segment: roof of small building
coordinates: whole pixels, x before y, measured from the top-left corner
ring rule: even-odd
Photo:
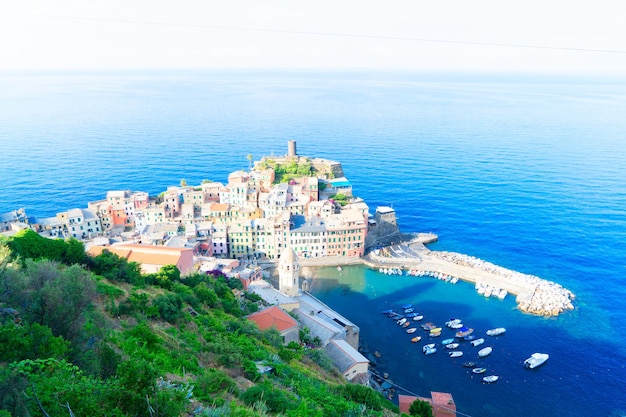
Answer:
[[[347,371],[355,365],[359,363],[370,363],[367,359],[349,344],[344,340],[339,339],[337,340],[331,340],[326,346],[326,350],[329,356],[342,373]]]
[[[280,332],[282,332],[299,326],[299,323],[282,309],[276,306],[273,306],[247,316],[247,319],[256,323],[258,327],[262,330],[274,328]]]

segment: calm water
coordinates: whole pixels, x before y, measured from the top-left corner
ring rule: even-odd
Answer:
[[[626,306],[626,91],[625,83],[591,80],[568,80],[414,74],[312,74],[199,73],[0,75],[0,213],[24,206],[30,216],[47,216],[103,198],[108,189],[134,189],[155,194],[185,178],[190,185],[206,179],[225,182],[230,171],[248,168],[247,155],[285,154],[287,140],[296,138],[299,154],[340,160],[355,192],[373,206],[394,205],[403,231],[433,231],[441,238],[431,249],[462,252],[508,267],[558,282],[576,293],[575,310],[552,320],[519,313],[511,296],[503,301],[480,298],[469,284],[452,285],[422,278],[390,277],[359,267],[323,270],[313,282],[313,293],[360,325],[363,343],[383,353],[379,363],[397,384],[421,396],[434,389],[453,393],[459,412],[473,416],[617,416],[626,412],[626,333],[622,328]],[[419,347],[408,342],[408,336],[380,314],[380,310],[398,306],[413,301],[429,320],[439,323],[457,315],[480,332],[499,325],[507,328],[506,336],[488,340],[495,352],[483,361],[488,370],[502,377],[496,384],[484,385],[459,365],[476,352],[465,346],[462,359],[450,359],[441,352],[424,358]],[[549,363],[534,371],[523,370],[520,363],[534,351],[551,353]]]

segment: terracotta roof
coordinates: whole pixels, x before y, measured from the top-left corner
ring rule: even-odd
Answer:
[[[262,330],[268,329],[272,327],[276,328],[280,332],[290,329],[299,325],[297,321],[277,306],[273,306],[264,310],[252,314],[247,317],[250,320],[256,323],[258,327]]]
[[[420,397],[399,394],[398,399],[400,412],[407,414],[411,404],[417,399],[430,402],[433,408],[434,417],[456,417],[456,408],[451,393],[435,392],[431,392],[432,399]]]
[[[93,256],[99,255],[105,249],[121,257],[127,258],[131,262],[136,262],[141,264],[156,265],[178,265],[180,259],[184,252],[191,252],[193,249],[185,248],[177,248],[158,246],[134,244],[126,244],[122,245],[116,245],[104,247],[93,246],[89,249],[88,253]]]

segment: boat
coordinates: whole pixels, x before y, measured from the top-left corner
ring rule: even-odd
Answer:
[[[391,312],[388,316],[390,318],[397,321],[403,318],[404,318],[404,316],[395,312]]]
[[[342,271],[342,267],[341,266],[337,266],[337,270],[340,271]]]
[[[454,335],[457,337],[462,338],[469,335],[473,332],[473,328],[469,328],[465,326],[464,326],[459,329],[459,331]]]
[[[461,351],[451,351],[450,353],[449,351],[449,356],[452,358],[460,357],[463,356],[463,352]]]
[[[432,337],[437,337],[441,336],[441,330],[432,330],[429,332],[429,336]]]
[[[451,327],[453,325],[459,324],[461,323],[461,319],[456,318],[456,319],[453,318],[445,323],[445,324],[447,327]]]
[[[413,304],[411,303],[407,303],[409,304],[405,304],[400,307],[405,310],[408,309],[412,308],[413,306]]]
[[[416,321],[420,321],[425,317],[422,315],[418,315],[412,318],[414,319],[412,320]]]
[[[412,308],[407,308],[409,309],[405,309],[404,312],[405,313],[413,313],[414,309]]]
[[[524,366],[528,369],[533,369],[541,365],[547,361],[549,357],[549,355],[544,353],[533,353],[529,358],[524,361]]]
[[[419,315],[417,314],[419,313],[411,312],[410,312],[405,315],[408,318],[413,318]]]
[[[429,331],[437,327],[434,323],[430,322],[428,322],[426,323],[421,325],[422,329]]]
[[[467,361],[462,364],[463,367],[470,368],[474,368],[476,366],[476,362],[471,361]]]
[[[445,346],[446,348],[451,350],[455,349],[459,347],[459,343],[449,343],[451,344],[446,344]]]
[[[416,343],[420,341],[422,337],[420,336],[415,336],[417,337],[413,337],[411,340],[412,343]]]
[[[459,324],[454,324],[449,327],[452,329],[453,329],[457,330],[462,328],[463,326],[463,324],[461,323],[457,323]]]
[[[387,315],[388,316],[395,312],[391,309],[385,309],[387,310],[383,310],[382,313],[383,315]]]
[[[478,339],[471,341],[472,346],[476,347],[484,343],[484,338],[479,338],[481,339]]]
[[[403,328],[407,328],[406,327],[410,326],[411,322],[409,321],[407,321],[403,323],[402,326]]]
[[[407,319],[406,318],[402,318],[398,320],[397,323],[398,325],[402,325],[407,322]]]
[[[490,375],[482,378],[483,382],[487,383],[491,383],[496,382],[499,378],[499,376],[495,375]]]
[[[476,374],[486,373],[486,368],[482,367],[478,367],[473,369],[472,368],[472,372]]]
[[[446,339],[441,342],[442,345],[447,345],[453,343],[455,339],[453,338],[448,338],[450,339]]]
[[[430,344],[424,345],[422,349],[424,354],[427,355],[433,354],[436,353],[437,350],[434,343]]]
[[[464,337],[463,336],[463,340],[468,341],[472,341],[477,338],[476,337],[475,335],[468,335]]]
[[[485,347],[478,352],[478,356],[481,357],[485,357],[491,354],[492,352],[492,347]]]
[[[410,328],[406,330],[407,335],[408,334],[411,334],[415,332],[418,329],[414,327],[412,328]]]
[[[498,336],[504,334],[506,331],[506,329],[502,327],[498,328],[492,329],[486,331],[486,334],[489,336]]]
[[[440,327],[437,327],[429,329],[430,332],[433,333],[440,333],[442,332],[442,328]]]

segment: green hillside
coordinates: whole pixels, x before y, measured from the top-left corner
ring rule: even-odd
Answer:
[[[261,308],[259,297],[242,291],[239,280],[229,280],[218,271],[181,278],[175,266],[164,267],[156,274],[140,274],[140,266],[105,251],[94,259],[85,255],[80,242],[46,239],[29,230],[10,238],[0,238],[0,416],[150,416],[398,416],[397,407],[370,388],[346,383],[322,349],[303,347],[294,343],[284,347],[277,331],[261,331],[243,317]]]

